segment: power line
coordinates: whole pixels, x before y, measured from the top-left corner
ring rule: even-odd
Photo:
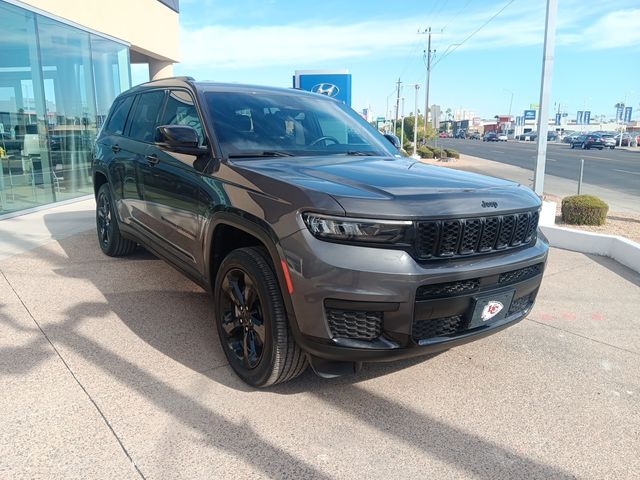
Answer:
[[[463,6],[458,12],[454,14],[454,16],[449,19],[445,25],[441,28],[441,32],[443,32],[451,23],[454,20],[468,7],[472,0],[467,0],[467,1]]]
[[[448,51],[447,55],[442,55],[438,61],[432,66],[432,69],[436,65],[441,61],[452,53],[486,26],[493,20],[503,12],[506,8],[512,4],[516,0],[511,0],[506,4],[497,12],[486,21],[478,28],[465,38],[462,42],[455,44],[452,49]]]

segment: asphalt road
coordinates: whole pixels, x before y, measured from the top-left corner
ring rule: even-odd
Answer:
[[[577,181],[580,162],[581,157],[585,160],[583,180],[586,183],[632,195],[640,196],[640,150],[634,151],[616,149],[592,150],[571,149],[568,144],[557,143],[548,143],[547,155],[546,174]],[[536,148],[535,142],[484,142],[476,140],[462,139],[438,139],[436,144],[440,147],[449,147],[457,150],[461,153],[520,167],[533,171],[535,166]]]

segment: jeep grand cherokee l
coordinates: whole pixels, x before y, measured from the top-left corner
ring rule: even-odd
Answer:
[[[541,200],[529,189],[504,180],[424,164],[401,156],[396,148],[347,106],[325,96],[294,90],[196,82],[188,77],[149,82],[123,93],[115,101],[96,142],[93,165],[98,241],[103,253],[112,256],[127,255],[140,243],[212,293],[216,328],[231,367],[248,385],[267,386],[296,377],[309,365],[322,376],[332,376],[355,370],[364,362],[398,359],[439,351],[494,333],[526,317],[533,305],[546,263],[548,244],[536,233]]]

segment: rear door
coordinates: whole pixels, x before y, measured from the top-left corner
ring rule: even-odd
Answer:
[[[144,179],[146,163],[145,157],[148,149],[153,142],[155,129],[164,100],[165,92],[162,88],[143,92],[137,96],[127,127],[127,141],[123,146],[129,153],[131,160],[130,164],[131,168],[130,174],[131,178],[124,190],[124,194],[128,195],[126,203],[130,216],[132,226],[148,237],[153,231],[149,210],[144,198]]]
[[[130,95],[117,100],[111,115],[106,123],[96,144],[96,157],[104,161],[107,166],[116,208],[120,219],[126,223],[130,223],[132,208],[135,203],[142,200],[142,195],[137,178],[136,161],[133,144],[125,135],[127,123],[131,117],[131,112],[135,99],[135,95]]]

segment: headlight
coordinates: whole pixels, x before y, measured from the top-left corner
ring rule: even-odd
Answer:
[[[410,234],[413,225],[413,221],[394,221],[337,217],[305,212],[303,219],[309,230],[314,236],[320,239],[342,242],[389,244],[406,245],[410,243]]]

